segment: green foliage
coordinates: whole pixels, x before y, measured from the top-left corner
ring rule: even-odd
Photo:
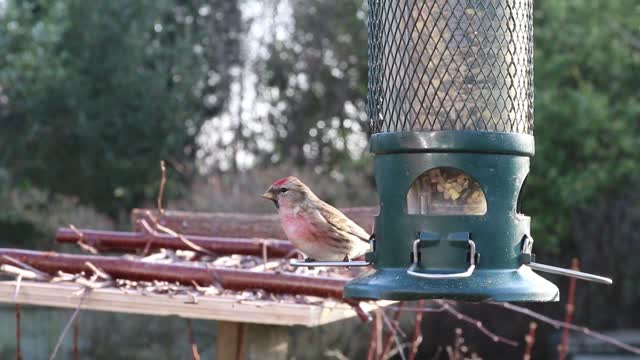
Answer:
[[[541,1],[536,12],[535,48],[535,122],[536,153],[528,181],[528,193],[525,204],[528,213],[534,217],[534,232],[539,240],[548,244],[557,245],[566,237],[572,218],[572,209],[588,206],[595,198],[630,187],[633,180],[640,179],[640,95],[638,88],[640,77],[640,5],[634,1],[569,1]]]
[[[14,246],[22,248],[40,248],[48,250],[53,246],[52,237],[58,227],[73,224],[79,227],[94,227],[102,229],[110,229],[114,227],[113,222],[106,216],[97,212],[92,208],[80,204],[77,198],[55,194],[31,187],[26,187],[15,184],[5,171],[0,168],[0,246]]]
[[[4,164],[22,184],[31,184],[57,193],[76,194],[80,199],[112,214],[139,204],[157,191],[159,159],[167,159],[174,164],[189,163],[194,157],[194,138],[206,115],[220,110],[219,106],[204,106],[202,98],[212,93],[226,97],[224,81],[215,87],[205,85],[212,72],[226,70],[229,60],[213,61],[209,47],[228,40],[228,33],[207,31],[212,22],[202,17],[214,15],[202,11],[205,1],[105,1],[57,0],[53,1],[8,1],[5,15],[0,18],[0,53],[8,55],[0,59],[0,120],[3,130],[0,134],[0,164]],[[224,19],[229,22],[239,19],[237,14]]]
[[[365,102],[366,98],[367,57],[366,9],[362,0],[341,1],[339,6],[330,1],[295,0],[290,2],[293,14],[293,30],[286,39],[272,43],[269,50],[270,54],[259,70],[263,72],[261,85],[263,94],[278,94],[271,98],[274,110],[270,118],[270,125],[276,129],[277,138],[275,149],[265,160],[280,163],[292,161],[297,165],[314,165],[327,174],[334,167],[350,163],[362,155],[362,150],[366,148],[366,135],[367,131]]]

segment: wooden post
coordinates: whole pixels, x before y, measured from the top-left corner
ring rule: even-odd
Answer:
[[[283,360],[287,358],[288,350],[288,328],[283,326],[266,325],[234,322],[220,321],[217,326],[216,360],[255,360],[259,359],[270,360]]]

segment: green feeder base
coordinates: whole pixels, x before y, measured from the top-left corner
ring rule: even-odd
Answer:
[[[535,273],[527,266],[522,266],[516,270],[476,270],[471,277],[460,279],[440,279],[434,280],[417,278],[406,273],[406,269],[381,269],[372,271],[349,282],[345,288],[345,297],[357,299],[412,300],[442,298],[474,302],[488,301],[505,302],[546,302],[559,300],[559,290],[555,285]]]

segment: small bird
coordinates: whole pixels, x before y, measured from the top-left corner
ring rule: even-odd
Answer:
[[[304,253],[307,257],[306,261],[322,260],[327,261],[349,261],[365,253],[369,248],[369,234],[363,229],[337,209],[318,198],[305,184],[295,177],[291,176],[276,180],[262,197],[272,200],[278,210],[281,224],[288,238],[296,248]]]

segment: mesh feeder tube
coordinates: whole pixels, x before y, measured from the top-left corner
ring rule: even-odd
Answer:
[[[530,157],[534,155],[533,120],[533,81],[532,0],[369,0],[369,61],[368,114],[372,131],[370,150],[375,156],[375,173],[381,208],[376,220],[375,248],[366,256],[375,268],[347,284],[344,296],[355,298],[405,300],[440,298],[474,301],[558,301],[559,289],[524,265],[531,260],[530,218],[518,212],[519,193],[529,171]]]

